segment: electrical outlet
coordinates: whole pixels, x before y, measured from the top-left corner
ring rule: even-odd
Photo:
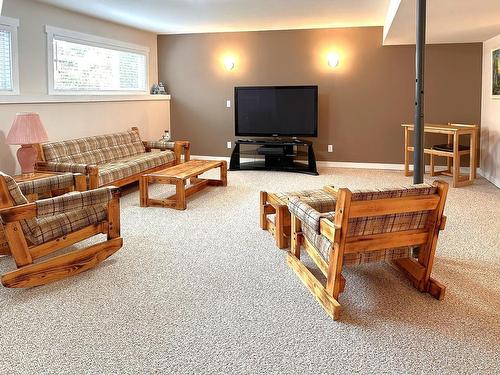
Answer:
[[[230,149],[232,148],[232,142],[231,141],[227,141],[227,148]]]
[[[329,153],[333,152],[333,145],[328,145],[328,151]]]
[[[226,107],[229,108],[231,107],[231,100],[226,100]]]

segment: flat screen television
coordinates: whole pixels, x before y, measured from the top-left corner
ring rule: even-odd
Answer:
[[[300,136],[317,137],[318,99],[318,86],[261,86],[259,87],[235,87],[235,132],[237,136],[284,136],[295,137]]]

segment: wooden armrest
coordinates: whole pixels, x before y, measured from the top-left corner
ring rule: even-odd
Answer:
[[[21,220],[35,218],[37,215],[37,210],[35,202],[26,204],[0,209],[0,216],[5,223],[14,222]]]
[[[321,218],[320,221],[320,234],[324,236],[330,240],[332,242],[339,242],[340,240],[340,232],[341,226],[337,225],[327,218]]]

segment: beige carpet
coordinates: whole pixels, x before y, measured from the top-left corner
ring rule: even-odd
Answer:
[[[440,237],[433,276],[448,287],[446,298],[440,302],[413,289],[403,276],[388,265],[380,264],[350,268],[345,272],[347,286],[340,299],[343,309],[340,322],[332,321],[287,265],[285,252],[275,249],[272,238],[258,226],[258,190],[281,191],[320,187],[326,183],[357,188],[411,183],[401,172],[330,169],[318,177],[272,172],[230,172],[228,188],[211,187],[189,200],[187,211],[138,207],[138,191],[133,187],[122,199],[122,231],[125,244],[122,250],[99,267],[81,275],[47,286],[26,290],[10,290],[0,287],[0,373],[72,373],[260,374],[379,373],[412,374],[492,374],[500,372],[500,190],[481,178],[474,186],[450,190],[445,212],[448,217],[447,228]],[[0,274],[14,267],[11,258],[0,258]],[[155,186],[155,194],[167,194],[172,190],[165,186]]]

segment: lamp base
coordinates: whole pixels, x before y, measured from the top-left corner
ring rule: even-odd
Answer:
[[[34,172],[35,163],[37,158],[37,151],[35,147],[31,144],[27,145],[21,145],[17,152],[17,158],[19,163],[21,167],[21,172],[23,176],[33,176]]]

